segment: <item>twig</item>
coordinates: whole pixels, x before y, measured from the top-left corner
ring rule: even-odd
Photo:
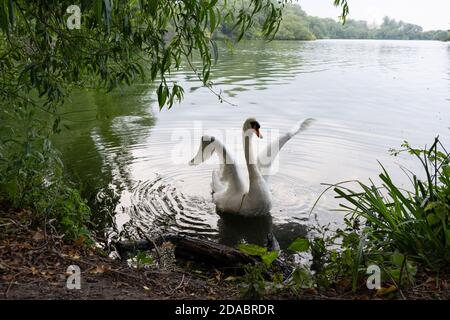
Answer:
[[[170,295],[171,295],[180,288],[181,288],[181,287],[183,284],[185,278],[185,274],[183,274],[182,277],[181,281],[177,287],[175,287],[172,291],[171,289]]]
[[[9,297],[8,296],[8,294],[11,288],[13,283],[17,276],[23,273],[23,271],[20,272],[14,275],[7,288],[4,294],[5,298]]]
[[[186,53],[183,51],[184,53],[189,66],[194,73],[197,77],[203,84],[204,88],[205,87],[213,94],[218,98],[220,102],[225,102],[225,103],[235,107],[238,105],[231,102],[224,98],[223,99],[222,93],[217,93],[213,88],[213,84],[211,81],[209,84],[204,82],[200,74],[190,60]]]
[[[141,233],[144,238],[148,241],[152,243],[156,252],[157,257],[158,261],[158,264],[161,265],[161,254],[157,245],[154,241],[154,240],[148,237],[143,230],[139,227],[137,227],[138,232]]]

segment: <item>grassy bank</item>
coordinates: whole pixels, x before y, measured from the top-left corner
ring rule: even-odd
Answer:
[[[301,289],[309,288],[321,292],[337,291],[341,295],[364,293],[371,297],[412,298],[424,298],[449,299],[450,247],[450,155],[437,137],[430,147],[422,149],[415,149],[405,142],[400,150],[391,150],[394,156],[403,153],[407,153],[422,165],[422,172],[413,173],[402,168],[411,181],[409,189],[399,188],[381,164],[380,184],[373,183],[366,184],[359,181],[345,182],[329,186],[326,191],[334,190],[337,198],[341,199],[341,209],[346,213],[345,228],[334,230],[316,225],[311,228],[309,238],[299,238],[290,246],[289,251],[307,255],[311,262],[311,269],[299,264],[287,281],[280,281],[280,277],[275,276],[270,282],[261,275],[267,270],[255,268],[248,269],[248,296],[263,296],[274,289],[297,292]],[[264,251],[243,247],[249,253],[263,256],[268,253]],[[375,273],[380,273],[379,286],[371,282]],[[368,280],[375,286],[368,291]]]

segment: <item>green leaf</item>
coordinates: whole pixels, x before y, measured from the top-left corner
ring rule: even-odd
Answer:
[[[446,239],[446,243],[447,247],[450,247],[450,230],[446,230],[445,233]]]
[[[264,262],[266,266],[269,266],[278,258],[279,254],[277,251],[271,251],[265,254],[261,257],[263,262]]]
[[[100,23],[102,19],[102,18],[103,0],[96,0],[95,5],[95,16],[98,24],[99,23]]]
[[[168,90],[167,86],[165,86],[162,82],[159,87],[157,92],[158,100],[159,105],[160,109],[165,105],[167,98],[168,94]]]
[[[442,174],[448,178],[450,178],[450,166],[445,166],[444,168],[443,166],[442,173]]]
[[[211,45],[211,46],[213,50],[214,64],[216,64],[218,60],[218,50],[216,42],[213,40],[210,41]]]
[[[400,273],[400,268],[397,268],[393,269],[388,269],[389,274],[395,281],[399,281],[401,272]]]
[[[148,265],[152,264],[154,260],[153,260],[152,256],[148,255],[145,251],[138,251],[136,258],[139,264],[144,265]]]
[[[297,252],[305,252],[309,250],[310,244],[308,239],[304,238],[296,238],[298,239],[294,240],[288,248],[289,250]]]
[[[150,0],[149,3],[149,11],[152,17],[155,18],[157,17],[158,1],[159,0]]]
[[[210,25],[211,35],[214,31],[216,26],[216,18],[215,13],[213,8],[212,7],[209,11]]]
[[[5,184],[3,188],[0,187],[0,191],[2,189],[4,189],[4,191],[6,191],[11,199],[15,199],[18,194],[20,189],[18,180],[19,179],[16,178],[12,179]]]
[[[428,223],[429,223],[430,226],[433,226],[439,223],[440,223],[440,219],[434,214],[428,214],[426,218]]]
[[[440,204],[440,203],[435,201],[433,202],[429,202],[426,206],[424,210],[425,210],[425,212],[431,211],[432,210],[439,206]]]
[[[8,13],[9,11],[9,21],[12,26],[14,23],[15,18],[14,13],[14,5],[13,0],[9,0]]]
[[[267,253],[267,249],[254,244],[240,244],[238,247],[239,250],[249,255],[254,256],[259,256],[261,257]]]
[[[9,34],[8,21],[9,20],[8,15],[8,7],[5,0],[0,0],[0,27],[3,31],[5,34]]]
[[[210,8],[212,8],[217,4],[218,0],[212,0],[209,5]]]
[[[402,266],[404,262],[405,256],[397,251],[396,251],[392,254],[391,259],[391,260],[396,266],[400,267]]]
[[[292,276],[291,280],[295,285],[296,286],[300,288],[311,288],[313,285],[313,278],[311,274],[308,270],[301,268],[296,268],[292,274]]]

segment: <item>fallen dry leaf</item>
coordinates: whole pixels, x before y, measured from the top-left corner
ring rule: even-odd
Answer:
[[[71,249],[68,253],[68,255],[71,259],[75,260],[79,260],[80,258],[80,257],[76,251],[72,250]]]
[[[80,247],[82,246],[86,239],[84,236],[80,236],[74,243],[73,245],[76,247]]]
[[[340,280],[339,279],[338,286],[341,288],[348,288],[351,284],[351,280],[346,278],[344,278]]]
[[[316,289],[314,288],[308,288],[306,291],[307,293],[313,295],[317,295],[318,293]]]
[[[377,290],[376,295],[381,296],[383,296],[393,292],[397,291],[397,287],[395,285],[391,285],[388,287],[383,287]]]
[[[32,240],[37,242],[41,241],[45,239],[45,237],[42,231],[38,230],[39,231],[36,231],[32,237]]]
[[[35,275],[39,274],[39,272],[35,267],[31,267],[30,270],[33,275]]]
[[[109,268],[102,265],[101,266],[97,266],[89,271],[90,273],[95,274],[102,274],[111,270]]]
[[[168,249],[172,249],[174,246],[172,242],[167,241],[165,242],[160,246],[163,248]]]
[[[229,276],[223,280],[227,281],[234,281],[238,278],[232,276]]]

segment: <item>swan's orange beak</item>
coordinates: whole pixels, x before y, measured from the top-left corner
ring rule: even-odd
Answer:
[[[258,138],[262,139],[262,135],[259,130],[260,128],[260,124],[256,121],[252,121],[251,123],[250,121],[251,128],[255,131],[255,135],[256,134]]]
[[[254,128],[256,136],[261,139],[263,138],[262,134],[260,133],[259,128]]]

